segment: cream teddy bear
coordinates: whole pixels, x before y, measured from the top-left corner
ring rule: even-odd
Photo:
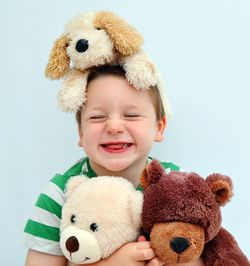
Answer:
[[[71,262],[76,264],[93,263],[112,254],[113,252],[126,243],[133,241],[138,237],[141,225],[141,216],[143,197],[142,193],[136,190],[130,182],[123,178],[119,177],[102,176],[95,178],[88,178],[84,176],[77,176],[70,179],[66,187],[66,202],[62,210],[62,217],[60,229],[61,234],[60,241],[61,250],[67,259]]]

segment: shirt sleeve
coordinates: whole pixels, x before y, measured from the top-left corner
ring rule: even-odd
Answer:
[[[183,171],[181,172],[185,171],[179,166],[171,162],[160,162],[162,166],[165,170],[166,173],[168,173],[172,171]]]
[[[23,245],[31,249],[53,255],[62,255],[59,243],[60,235],[59,229],[60,225],[62,207],[65,201],[64,194],[60,184],[56,181],[60,179],[60,175],[56,175],[49,183],[42,193],[40,195],[33,209],[31,216],[28,220],[24,229],[24,235],[22,241]]]

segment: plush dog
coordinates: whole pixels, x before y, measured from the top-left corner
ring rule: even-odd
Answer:
[[[83,105],[86,100],[86,86],[89,69],[92,67],[107,64],[117,64],[122,66],[126,73],[126,78],[131,85],[137,89],[144,90],[157,85],[162,95],[163,93],[163,86],[158,72],[155,66],[141,49],[143,42],[142,36],[131,26],[118,16],[111,12],[100,11],[102,12],[90,12],[80,14],[72,19],[65,27],[64,33],[55,43],[50,55],[48,64],[46,70],[46,76],[51,79],[56,79],[65,78],[59,93],[59,106],[65,111],[75,112]],[[170,112],[167,100],[164,104],[166,113]]]
[[[60,243],[61,249],[67,259],[76,264],[85,264],[92,263],[107,257],[124,244],[135,240],[138,236],[141,225],[141,215],[143,196],[141,192],[136,190],[130,182],[123,178],[119,177],[110,177],[106,176],[89,179],[83,176],[78,176],[70,179],[66,187],[66,202],[62,211],[62,217],[60,229],[61,234]]]
[[[227,203],[232,195],[232,183],[229,177],[218,174],[213,174],[204,179],[195,173],[173,172],[166,174],[157,161],[153,161],[143,173],[142,184],[145,189],[142,216],[143,231],[150,236],[151,245],[158,257],[167,264],[173,264],[189,262],[194,260],[201,256],[207,266],[250,266],[249,262],[246,256],[242,252],[231,234],[221,227],[221,212],[220,207]]]

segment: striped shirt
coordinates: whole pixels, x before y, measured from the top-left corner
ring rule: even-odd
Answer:
[[[33,212],[24,229],[23,245],[28,248],[49,254],[56,255],[63,255],[60,249],[59,241],[60,237],[59,229],[60,225],[62,207],[65,201],[64,189],[67,182],[72,176],[80,175],[84,175],[90,178],[97,176],[90,165],[88,157],[84,157],[63,174],[56,174],[50,181],[46,188],[40,195],[34,207]],[[180,167],[171,163],[161,162],[161,164],[167,173],[171,171],[180,171]],[[142,187],[138,186],[137,190],[143,190]],[[153,159],[149,156],[148,161],[149,162]]]

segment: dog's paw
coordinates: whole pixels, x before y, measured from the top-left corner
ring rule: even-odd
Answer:
[[[129,83],[135,88],[139,90],[144,90],[148,89],[152,86],[155,86],[157,83],[157,76],[155,66],[147,56],[146,54],[141,51],[137,53],[124,59],[123,66],[123,67],[126,72],[126,77]]]
[[[61,87],[59,91],[58,98],[58,104],[60,109],[67,112],[77,112],[81,106],[85,103],[86,99],[86,89],[88,72],[83,72],[76,70],[71,70],[67,76],[65,78]]]

